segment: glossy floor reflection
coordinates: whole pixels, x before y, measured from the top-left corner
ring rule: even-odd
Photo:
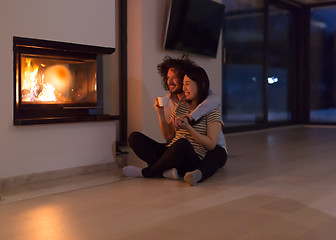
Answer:
[[[36,240],[45,239],[79,239],[124,239],[227,239],[244,240],[283,239],[287,240],[336,239],[336,194],[335,189],[336,173],[336,128],[291,127],[273,129],[257,132],[228,135],[229,160],[226,166],[210,179],[192,188],[181,180],[124,178],[117,182],[19,201],[0,204],[0,239],[32,239]],[[141,164],[133,154],[129,153],[127,157],[129,162]]]

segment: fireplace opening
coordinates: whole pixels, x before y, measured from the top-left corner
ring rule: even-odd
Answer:
[[[47,123],[112,120],[118,117],[103,114],[103,90],[102,67],[102,54],[111,54],[115,49],[109,48],[67,43],[33,39],[13,37],[14,57],[14,125],[38,124]]]
[[[96,60],[62,59],[48,56],[48,57],[33,56],[24,54],[21,57],[21,94],[22,104],[56,104],[61,103],[65,104],[72,103],[82,103],[95,105],[97,101]]]

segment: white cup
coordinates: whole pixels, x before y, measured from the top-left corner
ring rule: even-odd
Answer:
[[[158,97],[157,100],[158,98],[158,102],[160,107],[164,107],[168,105],[169,99],[168,97]]]

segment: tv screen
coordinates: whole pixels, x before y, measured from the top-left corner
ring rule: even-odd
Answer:
[[[164,44],[164,48],[168,50],[175,50],[207,56],[216,58],[220,33],[223,24],[225,5],[209,0],[171,0],[166,32]]]

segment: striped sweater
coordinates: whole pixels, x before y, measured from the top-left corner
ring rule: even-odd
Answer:
[[[219,121],[223,125],[219,108],[217,108],[217,109],[199,119],[193,126],[194,129],[198,132],[203,135],[207,135],[207,126],[210,122]],[[168,148],[170,146],[180,138],[187,138],[194,148],[195,151],[202,160],[207,153],[207,149],[199,144],[194,139],[188,131],[184,129],[179,129],[179,130],[175,132],[175,135],[171,142],[168,144]],[[180,102],[175,110],[172,114],[171,119],[173,119],[176,117],[185,117],[191,112],[190,107],[190,105],[186,102]]]

